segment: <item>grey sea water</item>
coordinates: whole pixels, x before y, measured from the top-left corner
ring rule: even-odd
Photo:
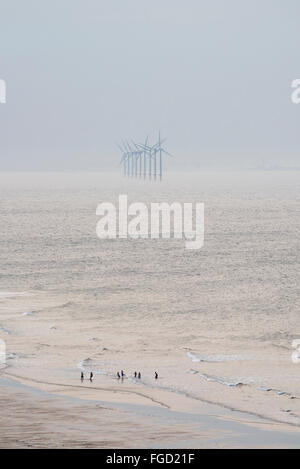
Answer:
[[[161,182],[127,179],[116,173],[0,173],[0,335],[7,337],[26,337],[26,346],[12,344],[20,355],[19,361],[10,360],[10,366],[40,366],[39,359],[53,356],[53,367],[75,366],[89,359],[89,367],[110,377],[118,367],[142,367],[146,374],[143,383],[148,386],[153,369],[159,368],[166,380],[157,384],[177,390],[195,392],[200,383],[208,393],[215,389],[207,386],[241,383],[256,389],[261,385],[295,394],[299,386],[299,368],[291,362],[292,341],[300,337],[299,316],[300,267],[299,214],[300,189],[299,172],[247,171],[241,172],[219,172],[171,173]],[[117,203],[119,194],[127,194],[129,202],[203,202],[205,206],[205,241],[203,249],[190,251],[185,249],[183,240],[153,239],[134,240],[130,239],[100,240],[96,235],[96,206],[103,201]]]
[[[1,253],[1,290],[38,290],[82,294],[96,301],[97,296],[110,294],[115,297],[125,292],[135,291],[139,296],[144,292],[152,292],[151,312],[159,301],[159,314],[219,314],[219,319],[240,310],[244,316],[250,313],[276,316],[280,312],[288,315],[296,309],[298,299],[299,249],[299,205],[300,189],[298,173],[280,172],[246,172],[242,173],[215,173],[173,174],[161,183],[137,181],[110,174],[1,173],[0,178]],[[186,251],[182,240],[98,240],[95,229],[98,218],[95,213],[97,204],[103,201],[117,202],[119,193],[128,194],[128,201],[205,202],[205,247],[198,251]],[[118,304],[118,311],[127,309],[125,305]]]

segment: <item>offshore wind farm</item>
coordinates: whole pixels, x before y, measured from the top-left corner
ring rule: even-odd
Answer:
[[[161,140],[161,135],[159,131],[158,141],[152,145],[149,142],[149,137],[147,136],[144,143],[137,143],[131,140],[129,144],[128,140],[122,140],[122,144],[116,144],[122,153],[120,163],[123,167],[123,172],[124,176],[140,178],[147,178],[157,180],[157,177],[161,182],[163,173],[163,154],[172,157],[172,155],[162,147],[162,144],[166,142],[166,139]]]

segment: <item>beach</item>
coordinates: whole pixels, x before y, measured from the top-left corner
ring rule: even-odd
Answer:
[[[172,406],[187,409],[177,411],[147,396],[137,396],[135,392],[128,389],[126,393],[116,390],[107,392],[94,385],[90,386],[88,391],[77,386],[79,392],[70,392],[67,386],[49,386],[49,392],[14,382],[8,379],[0,379],[1,448],[101,448],[105,449],[114,448],[124,449],[129,448],[213,448],[217,449],[234,448],[292,448],[299,447],[299,429],[238,412],[232,412],[210,404],[200,403],[188,403],[172,397]],[[98,400],[100,397],[109,401]],[[76,394],[84,397],[76,398]]]
[[[6,343],[6,361],[0,368],[0,447],[40,447],[159,448],[300,447],[300,365],[292,361],[292,342],[300,338],[299,321],[299,219],[298,208],[300,189],[296,173],[243,172],[173,175],[162,185],[124,180],[121,176],[86,173],[1,174],[0,216],[1,220],[0,287],[0,338]],[[115,201],[121,193],[127,193],[130,201],[189,201],[205,203],[205,245],[198,251],[186,251],[183,240],[150,239],[136,240],[129,239],[99,240],[96,235],[96,206],[103,201]],[[115,373],[125,370],[125,380],[118,380]],[[141,372],[141,380],[134,377],[134,371]],[[88,380],[91,370],[94,374],[93,383]],[[84,382],[79,379],[82,371],[85,376]]]

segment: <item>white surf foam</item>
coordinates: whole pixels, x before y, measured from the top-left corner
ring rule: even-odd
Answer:
[[[293,394],[289,392],[276,389],[272,388],[268,388],[264,386],[259,386],[257,389],[261,391],[268,392],[273,392],[280,396],[286,396],[291,398],[292,399],[297,399],[297,397]]]
[[[217,362],[215,363],[222,362],[240,361],[243,360],[251,360],[251,356],[233,355],[204,355],[196,354],[192,352],[187,352],[187,356],[195,363],[198,362],[212,362],[210,363]]]
[[[101,368],[101,364],[90,358],[86,358],[76,366],[82,371],[88,373],[92,372],[99,375],[113,376],[113,374]]]
[[[251,380],[231,380],[227,378],[218,377],[205,374],[201,374],[201,376],[207,380],[207,381],[216,382],[220,384],[225,385],[231,387],[238,387],[249,384]]]
[[[22,313],[22,316],[30,316],[36,314],[32,311],[30,311]]]

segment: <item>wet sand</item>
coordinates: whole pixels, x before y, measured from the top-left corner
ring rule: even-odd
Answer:
[[[138,395],[132,390],[121,391],[100,389],[95,385],[78,387],[83,398],[71,397],[69,386],[48,385],[49,392],[6,378],[0,378],[0,412],[1,416],[0,437],[0,448],[219,448],[300,448],[300,429],[277,422],[271,422],[253,415],[231,411],[220,407],[204,403],[193,403],[188,411],[171,410],[172,396],[160,395],[161,402],[153,398],[150,402],[148,395]],[[177,402],[173,402],[173,406],[188,408],[187,399],[176,396]],[[76,395],[77,387],[73,387]]]

